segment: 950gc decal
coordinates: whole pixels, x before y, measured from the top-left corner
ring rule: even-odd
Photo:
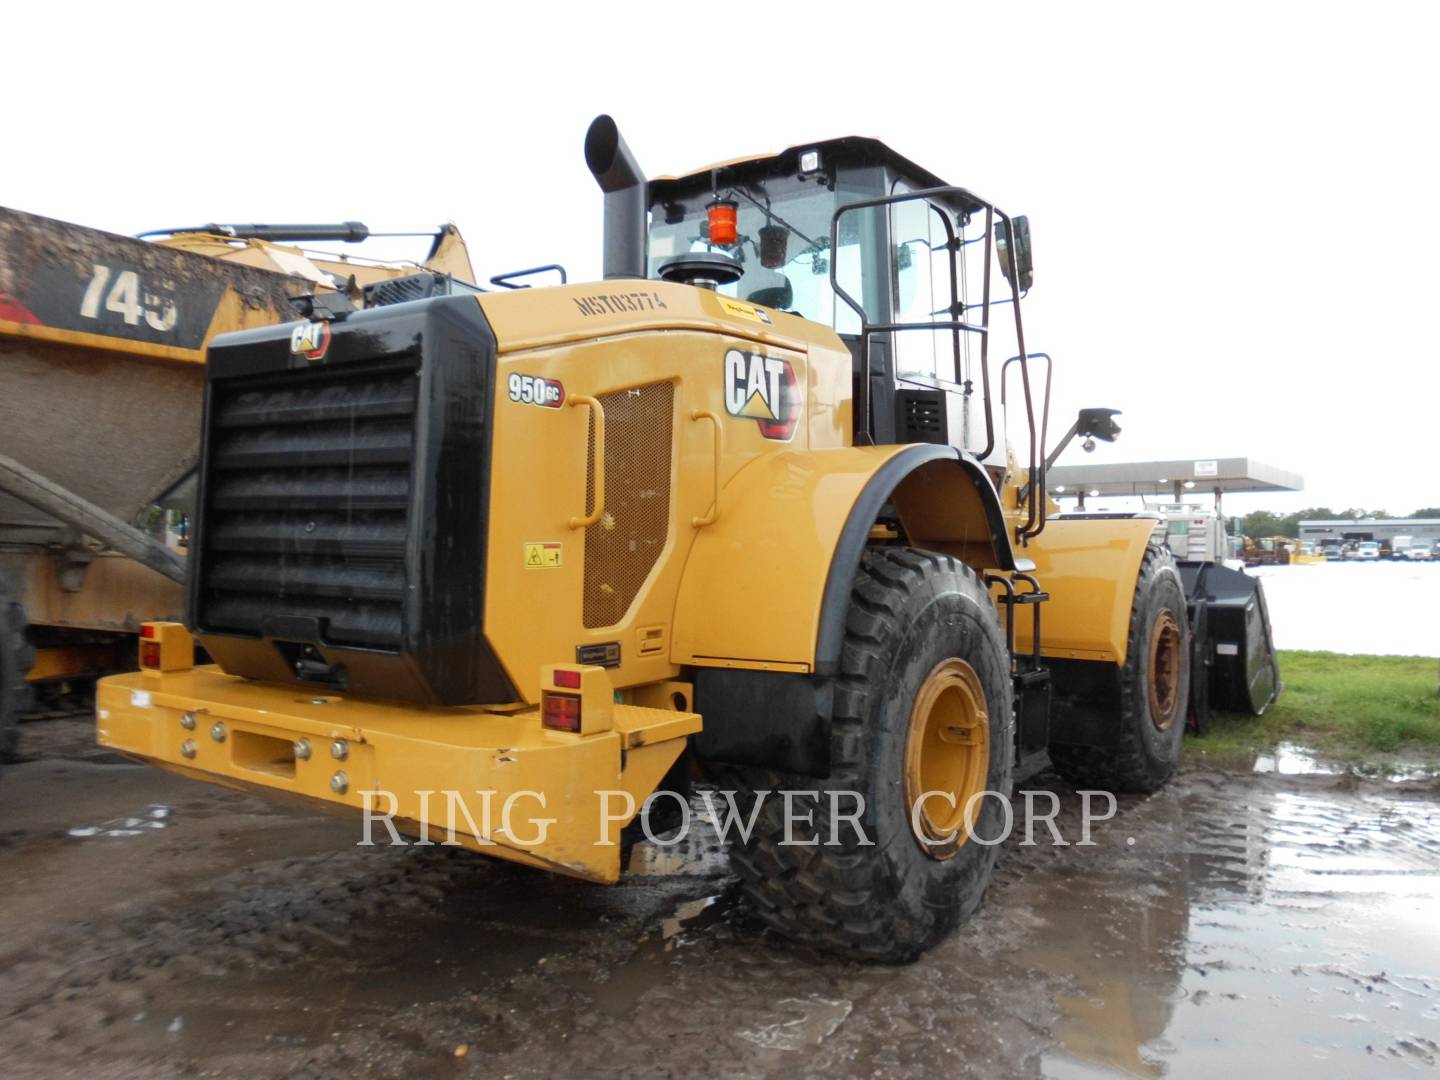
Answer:
[[[510,400],[514,402],[535,405],[550,408],[557,408],[564,402],[565,392],[561,382],[543,377],[513,373],[508,376],[508,391]]]
[[[727,412],[732,416],[755,419],[760,432],[765,438],[785,441],[792,437],[802,409],[802,401],[793,368],[789,362],[780,358],[731,349],[726,352],[724,359],[724,387]]]

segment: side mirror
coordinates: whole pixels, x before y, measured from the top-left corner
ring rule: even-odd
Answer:
[[[1088,438],[1092,437],[1108,442],[1114,442],[1122,431],[1113,418],[1121,411],[1107,408],[1086,408],[1079,411],[1075,432]]]
[[[1046,457],[1044,466],[1047,471],[1052,467],[1069,444],[1077,435],[1085,437],[1081,447],[1088,452],[1094,450],[1094,438],[1113,443],[1120,434],[1120,428],[1114,419],[1121,411],[1107,408],[1086,408],[1079,411],[1076,421]]]
[[[1021,215],[1010,219],[1014,235],[1012,244],[1006,222],[1002,220],[995,225],[997,251],[1003,276],[1017,292],[1027,292],[1033,284],[1033,260],[1030,234],[1027,216]],[[1013,274],[1011,262],[1012,254],[1014,259]]]

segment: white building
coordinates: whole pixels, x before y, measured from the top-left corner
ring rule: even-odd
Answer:
[[[1376,541],[1385,543],[1397,536],[1408,536],[1417,542],[1435,543],[1440,540],[1440,518],[1413,519],[1364,519],[1307,520],[1299,523],[1299,540],[1318,544],[1328,541]]]

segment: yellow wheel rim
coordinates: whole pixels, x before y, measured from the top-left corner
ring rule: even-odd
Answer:
[[[988,711],[981,681],[973,668],[962,659],[952,658],[940,662],[927,676],[916,695],[908,723],[904,766],[906,808],[916,840],[928,855],[937,859],[951,858],[965,843],[982,807],[977,795],[986,789],[990,753]]]
[[[1148,691],[1151,719],[1159,730],[1167,730],[1175,720],[1179,710],[1178,694],[1182,664],[1183,637],[1175,616],[1168,610],[1162,610],[1152,629],[1149,646]]]

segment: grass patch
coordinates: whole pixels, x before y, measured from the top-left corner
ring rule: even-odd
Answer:
[[[1440,662],[1433,658],[1390,656],[1356,656],[1325,652],[1281,651],[1278,658],[1284,691],[1262,718],[1218,713],[1207,735],[1187,740],[1187,754],[1224,757],[1270,748],[1283,741],[1292,741],[1333,755],[1354,758],[1368,752],[1390,753],[1405,752],[1432,759],[1440,753],[1440,698],[1437,694],[1437,672]]]

